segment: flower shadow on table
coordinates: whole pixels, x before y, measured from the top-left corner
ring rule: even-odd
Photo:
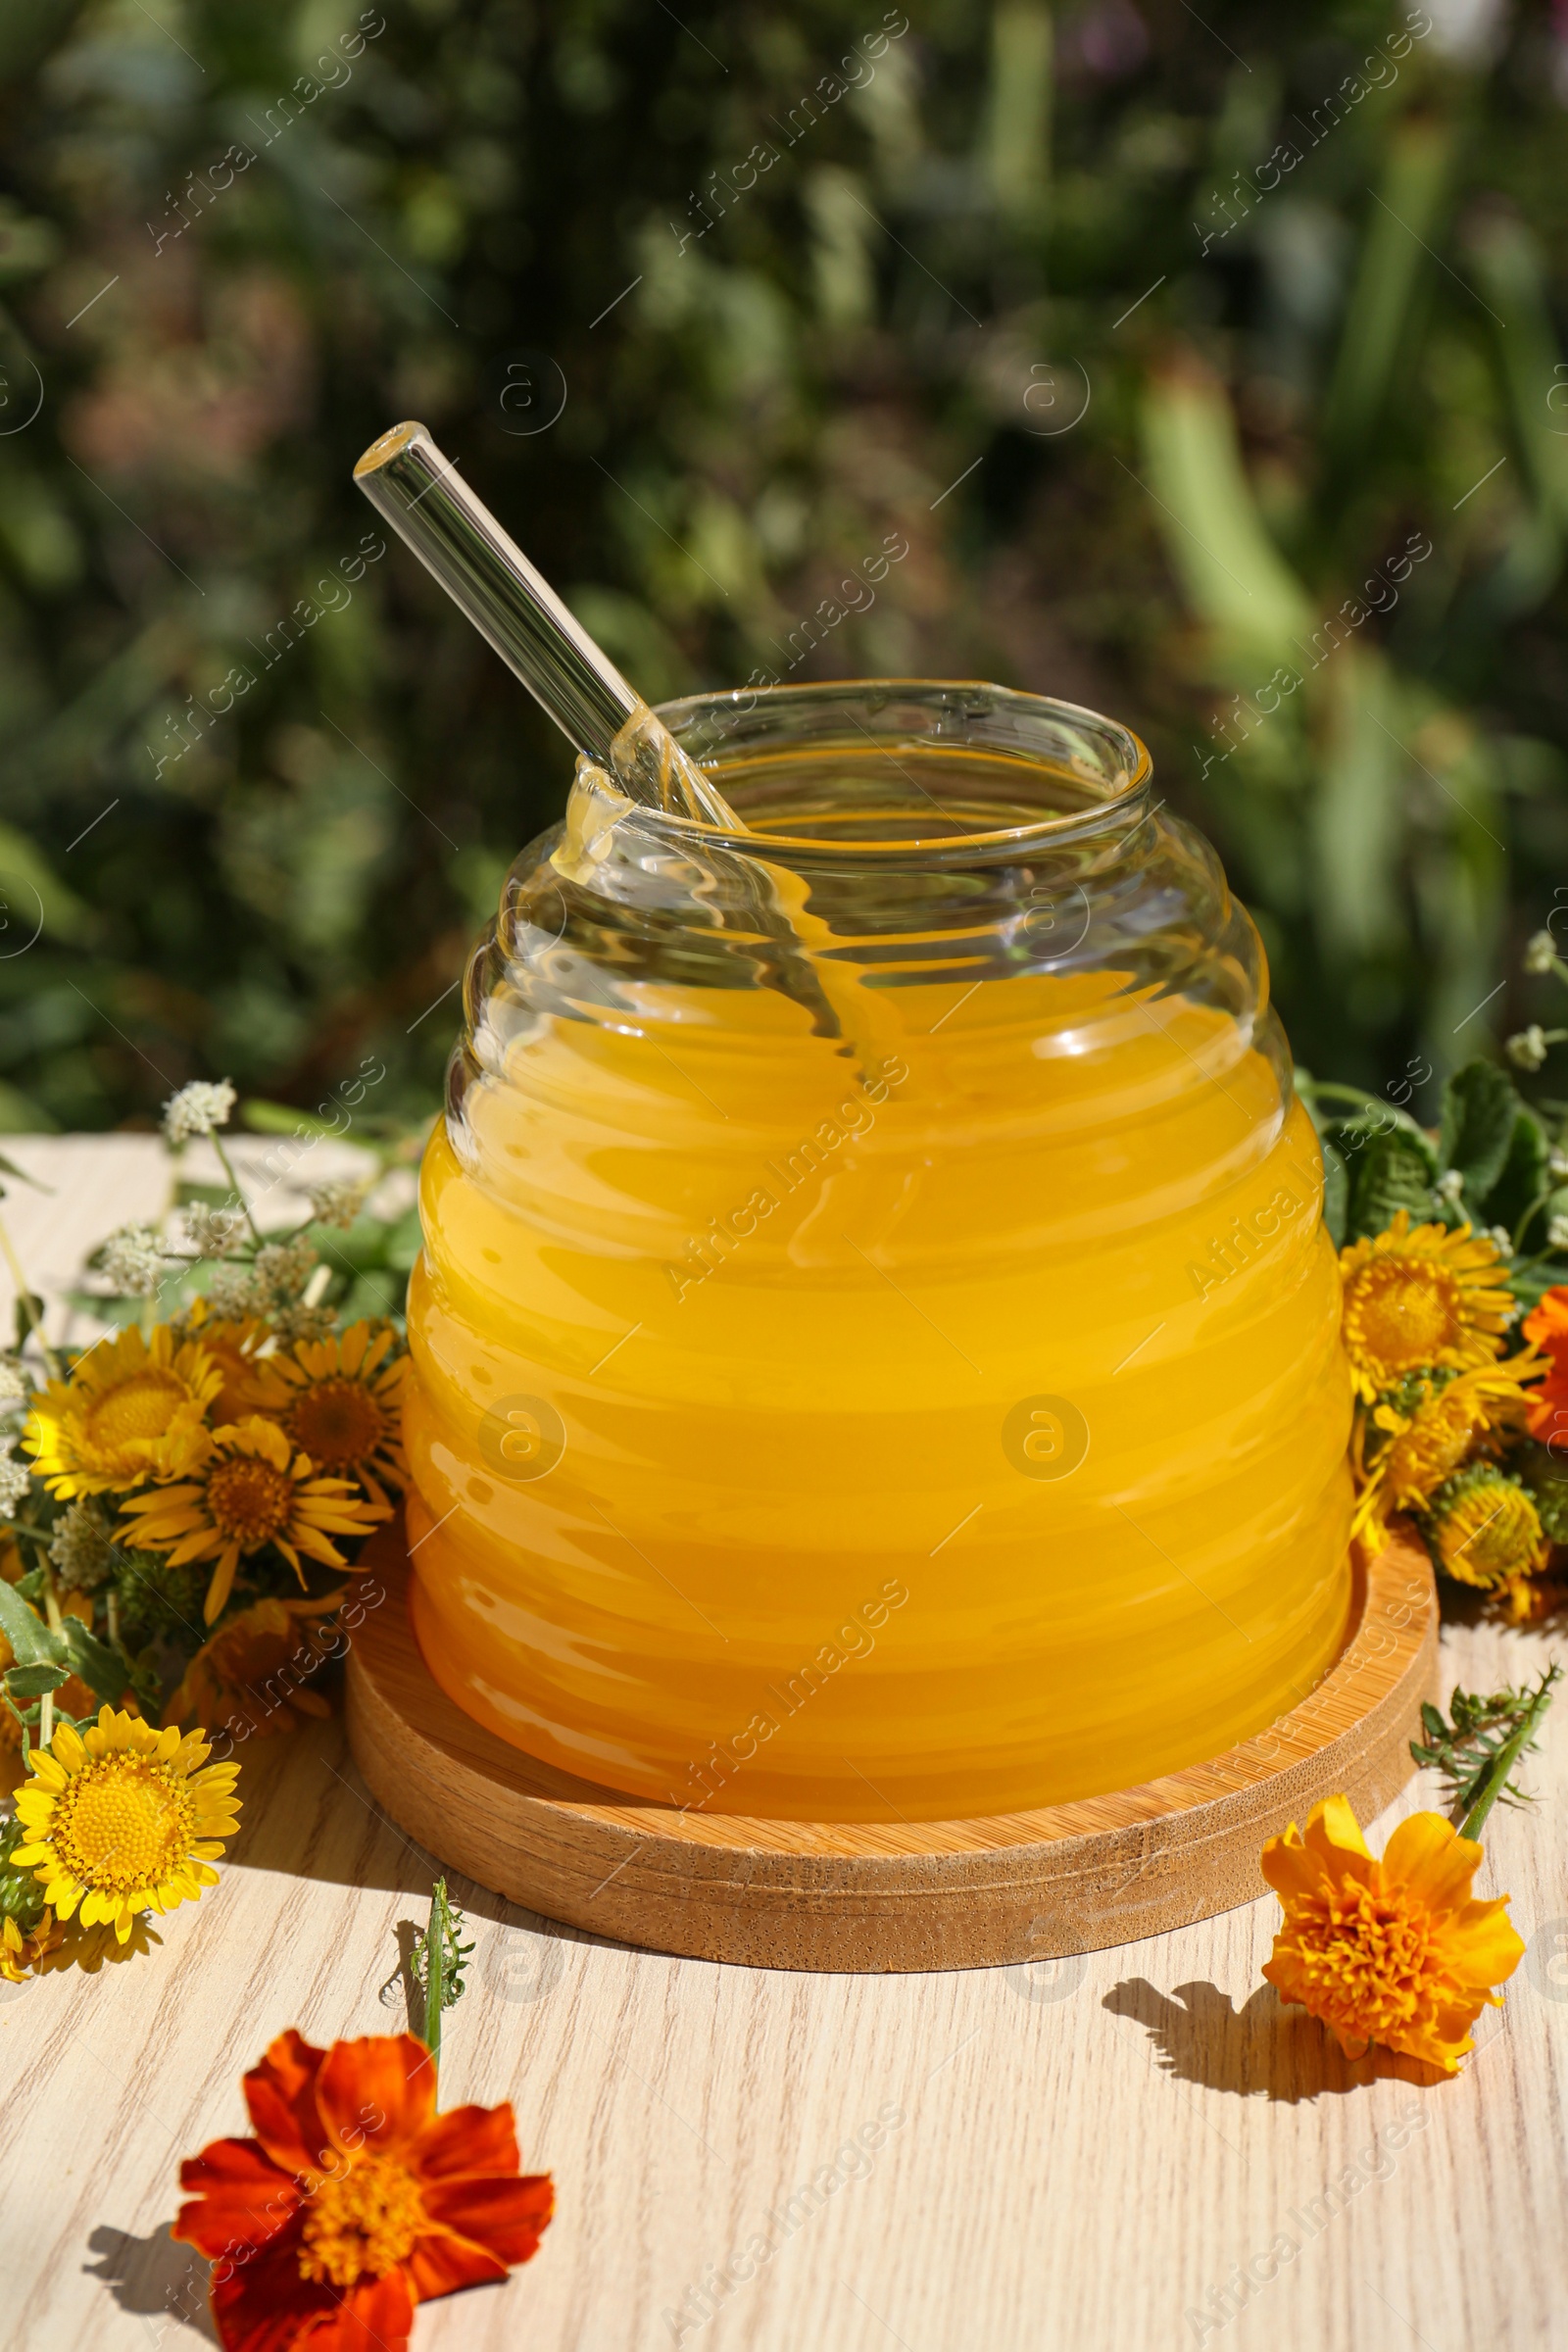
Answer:
[[[88,2248],[101,2259],[96,2266],[86,2265],[87,2275],[102,2278],[122,2310],[145,2321],[151,2342],[161,2342],[166,2328],[181,2328],[215,2345],[219,2341],[208,2304],[208,2263],[189,2246],[172,2239],[168,2224],[144,2238],[104,2225],[93,2230]]]
[[[1239,2009],[1212,1982],[1191,1982],[1163,1994],[1146,1979],[1124,1979],[1107,1992],[1102,2005],[1113,2015],[1129,2018],[1149,2030],[1160,2071],[1205,2087],[1291,2104],[1324,2095],[1348,2093],[1388,2078],[1424,2085],[1445,2080],[1439,2071],[1378,2047],[1354,2062],[1346,2057],[1330,2033],[1298,2005],[1285,2005],[1272,1984],[1262,1984]]]

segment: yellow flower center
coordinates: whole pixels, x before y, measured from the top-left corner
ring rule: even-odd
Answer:
[[[293,1481],[273,1464],[255,1456],[241,1454],[226,1458],[213,1471],[207,1482],[207,1504],[213,1523],[222,1534],[248,1551],[284,1532],[291,1521],[295,1490]]]
[[[387,2158],[367,2157],[344,2176],[325,2180],[314,2192],[308,2203],[298,2263],[302,2278],[346,2288],[364,2277],[381,2278],[406,2259],[428,2223],[416,2182],[401,2165]]]
[[[289,1415],[288,1428],[299,1448],[331,1474],[367,1460],[389,1433],[386,1415],[363,1385],[346,1377],[327,1378],[303,1394]]]
[[[1456,1286],[1444,1269],[1416,1268],[1385,1260],[1370,1263],[1356,1281],[1351,1305],[1363,1351],[1386,1367],[1412,1368],[1434,1362],[1444,1348],[1453,1346],[1463,1333]]]
[[[1446,1972],[1434,1947],[1431,1916],[1426,1907],[1397,1888],[1376,1888],[1348,1879],[1296,1913],[1291,1922],[1294,1953],[1312,1991],[1311,2009],[1348,2037],[1385,2040],[1446,1990]]]
[[[91,1762],[73,1775],[54,1807],[49,1836],[64,1868],[85,1886],[108,1892],[122,1892],[158,1883],[186,1854],[195,1835],[194,1803],[185,1778],[144,1758],[119,1753]]]
[[[117,1448],[137,1440],[154,1440],[166,1434],[177,1408],[190,1400],[188,1389],[173,1375],[151,1367],[132,1375],[98,1397],[85,1416],[84,1427],[88,1441],[106,1448]]]

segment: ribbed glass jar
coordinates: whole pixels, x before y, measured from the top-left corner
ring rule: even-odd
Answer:
[[[1315,1137],[1294,1095],[1257,934],[1203,840],[1156,802],[1137,737],[1088,711],[993,687],[890,681],[698,697],[662,712],[751,830],[734,836],[621,802],[583,771],[565,820],[521,855],[468,974],[448,1107],[422,1167],[425,1250],[411,1290],[414,1622],[432,1672],[461,1706],[515,1745],[612,1788],[710,1810],[807,1819],[936,1818],[1011,1810],[1115,1788],[1221,1751],[1303,1697],[1341,1646],[1348,1610],[1348,1391]]]

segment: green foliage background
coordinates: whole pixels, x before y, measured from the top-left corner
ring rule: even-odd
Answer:
[[[454,1019],[449,991],[512,855],[563,803],[567,749],[400,548],[352,575],[371,515],[349,482],[354,458],[391,420],[419,415],[651,698],[767,672],[981,674],[1111,709],[1149,736],[1166,794],[1210,830],[1264,931],[1287,1022],[1303,1062],[1377,1090],[1430,1064],[1428,1085],[1541,1009],[1512,951],[1568,890],[1563,556],[1568,520],[1568,385],[1558,325],[1568,263],[1568,32],[1544,5],[1499,8],[1491,37],[1462,50],[1415,9],[1103,0],[1076,8],[956,0],[7,0],[0,52],[0,1125],[75,1127],[145,1121],[173,1085],[203,1073],[310,1106],[372,1054],[388,1064],[380,1112],[432,1101]],[[911,543],[869,611],[795,659],[837,581],[896,528]],[[188,723],[239,662],[257,682],[223,718]],[[1431,549],[1392,591],[1364,588],[1413,538]],[[320,612],[283,652],[280,622]],[[760,144],[777,159],[741,188]]]

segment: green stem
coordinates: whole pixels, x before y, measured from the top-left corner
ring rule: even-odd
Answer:
[[[1542,1684],[1511,1737],[1497,1752],[1476,1798],[1460,1826],[1458,1834],[1465,1838],[1474,1838],[1506,1785],[1519,1756],[1550,1705],[1552,1690],[1562,1671],[1555,1662],[1543,1678]]]
[[[1538,1196],[1531,1203],[1515,1227],[1512,1238],[1514,1252],[1518,1253],[1523,1245],[1524,1236],[1530,1224],[1550,1200],[1557,1187],[1552,1187]],[[1549,1249],[1544,1254],[1550,1254]]]
[[[210,1139],[236,1200],[242,1208],[254,1239],[260,1247],[264,1238],[254,1218],[248,1199],[241,1186],[220,1137],[215,1130]]]
[[[426,1987],[424,2039],[430,2055],[433,2072],[439,2075],[441,2021],[445,1992],[445,1960],[447,1936],[445,1880],[438,1880],[433,1886],[426,1939]]]
[[[0,1218],[0,1246],[17,1288],[18,1297],[32,1336],[36,1341],[50,1379],[57,1382],[62,1376],[60,1362],[44,1337],[42,1325],[35,1308],[32,1295],[3,1218]]]

